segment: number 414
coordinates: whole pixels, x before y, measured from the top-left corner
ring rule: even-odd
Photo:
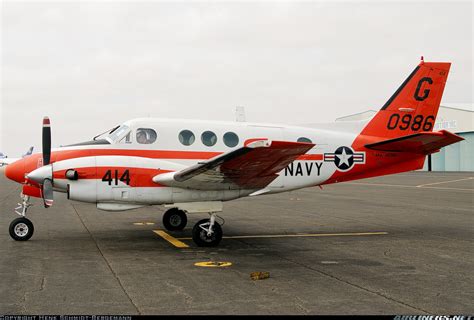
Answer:
[[[118,181],[124,182],[128,186],[130,182],[130,178],[129,171],[128,169],[123,172],[119,179],[119,170],[114,170],[114,175],[112,175],[112,170],[107,170],[105,174],[102,179],[103,182],[108,182],[108,185],[112,185],[113,180],[115,185],[118,185]]]

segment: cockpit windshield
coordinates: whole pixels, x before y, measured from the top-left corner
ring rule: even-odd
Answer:
[[[110,131],[108,137],[114,142],[118,140],[122,137],[128,132],[130,131],[130,128],[126,125],[121,125],[120,127],[113,129],[115,130]]]
[[[126,133],[130,131],[130,128],[126,125],[120,125],[106,131],[94,137],[93,140],[104,139],[108,140],[111,144],[117,141],[125,135],[126,135]]]

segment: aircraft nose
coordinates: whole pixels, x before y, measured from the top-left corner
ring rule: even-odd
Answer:
[[[6,166],[5,171],[5,176],[11,180],[21,183],[23,183],[25,179],[25,163],[24,159],[20,159],[20,160],[14,162]]]

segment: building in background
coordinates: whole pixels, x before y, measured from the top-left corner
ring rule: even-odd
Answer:
[[[433,131],[438,131],[443,129],[457,134],[466,140],[442,148],[440,152],[432,154],[425,162],[423,170],[442,171],[474,171],[474,113],[472,104],[448,104],[444,106],[440,106]],[[363,112],[338,118],[335,121],[356,121],[368,119],[374,116],[377,111],[373,110]]]

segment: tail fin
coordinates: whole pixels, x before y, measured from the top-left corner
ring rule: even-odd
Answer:
[[[435,62],[426,62],[422,61],[384,105],[381,109],[364,128],[360,134],[364,135],[388,138],[393,138],[421,132],[431,132],[433,128],[449,71],[451,63]]]

